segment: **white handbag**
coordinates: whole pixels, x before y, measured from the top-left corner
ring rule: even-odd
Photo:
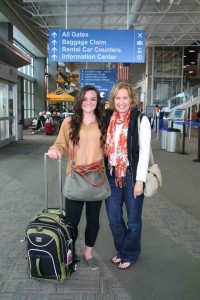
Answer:
[[[162,178],[161,171],[158,165],[159,164],[155,164],[153,154],[151,146],[150,148],[149,167],[144,189],[144,193],[145,197],[151,197],[157,192],[158,188],[162,186]],[[138,132],[140,128],[141,117],[139,115],[138,120]]]
[[[162,178],[161,171],[158,165],[154,163],[154,159],[152,149],[150,149],[150,155],[148,172],[147,176],[144,190],[144,194],[146,197],[150,197],[154,195],[157,192],[158,188],[162,186]]]

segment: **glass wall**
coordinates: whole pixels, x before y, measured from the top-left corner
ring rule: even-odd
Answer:
[[[14,85],[12,84],[8,84],[0,81],[0,141],[6,140],[15,135],[14,128],[15,128],[14,123],[15,119],[14,106]]]
[[[159,104],[161,107],[168,106],[168,100],[172,99],[175,101],[174,105],[178,105],[184,101],[183,96],[182,96],[184,92],[193,87],[200,85],[200,47],[196,45],[191,45],[187,47],[150,47],[148,50],[148,57],[149,65],[146,74],[148,74],[149,81],[148,82],[148,98],[152,105]]]
[[[183,50],[179,47],[156,47],[155,50],[155,68],[154,72],[155,76],[163,76],[163,75],[171,77],[172,76],[182,76],[182,68],[183,54]]]
[[[30,56],[30,55],[24,48],[19,45],[16,46],[22,51],[31,57],[31,64],[29,65],[24,66],[20,68],[18,68],[18,72],[24,77],[24,118],[26,119],[30,118],[34,118],[35,114],[34,94],[34,73],[33,60],[34,58]]]
[[[33,58],[31,58],[31,64],[29,65],[24,66],[20,68],[18,68],[18,71],[26,75],[31,77],[32,79],[34,75],[33,68]]]
[[[167,102],[169,98],[171,98],[181,92],[183,87],[183,47],[156,47],[151,49],[150,54],[151,60],[148,60],[151,62],[150,75],[151,80],[150,89],[151,89],[150,94],[153,99],[150,100],[153,105],[158,104],[162,107],[167,106]]]
[[[34,83],[31,81],[24,79],[24,117],[25,119],[30,118],[34,118],[35,113],[34,96]]]

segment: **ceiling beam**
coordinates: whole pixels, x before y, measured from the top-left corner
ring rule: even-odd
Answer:
[[[144,15],[151,15],[149,16],[156,15],[178,15],[193,14],[197,16],[200,15],[200,11],[188,11],[170,12],[147,12],[142,12],[136,11],[138,12],[132,12],[128,13],[131,15],[135,15],[136,14],[141,16]],[[84,13],[82,14],[83,15],[70,13],[71,14],[67,17],[71,18],[78,17],[78,18],[85,17],[90,17],[109,16],[126,16],[126,12],[125,11],[123,12],[118,12],[120,13],[114,12],[102,12],[96,13],[96,14],[92,12],[90,13]],[[60,13],[34,13],[29,11],[29,12],[32,16],[33,17],[65,17],[66,14],[64,12]]]

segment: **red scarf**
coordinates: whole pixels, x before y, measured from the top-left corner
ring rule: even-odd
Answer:
[[[116,153],[115,175],[115,176],[120,178],[125,177],[128,163],[128,159],[127,142],[128,127],[130,120],[130,110],[122,117],[120,117],[119,112],[114,112],[110,120],[109,126],[107,131],[107,135],[105,148],[105,152],[108,158],[109,166],[111,170],[114,165],[115,151],[115,139],[116,125],[119,124],[123,124],[119,137]]]

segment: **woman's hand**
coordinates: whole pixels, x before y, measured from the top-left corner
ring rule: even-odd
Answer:
[[[141,181],[137,180],[134,186],[133,192],[135,199],[138,195],[139,197],[143,192],[143,183],[144,185],[143,181]]]
[[[125,182],[124,177],[115,177],[115,186],[121,188],[123,188],[125,186]]]
[[[56,160],[60,158],[61,158],[61,154],[59,150],[55,148],[50,149],[48,150],[48,154],[49,158],[54,159],[52,160]]]

